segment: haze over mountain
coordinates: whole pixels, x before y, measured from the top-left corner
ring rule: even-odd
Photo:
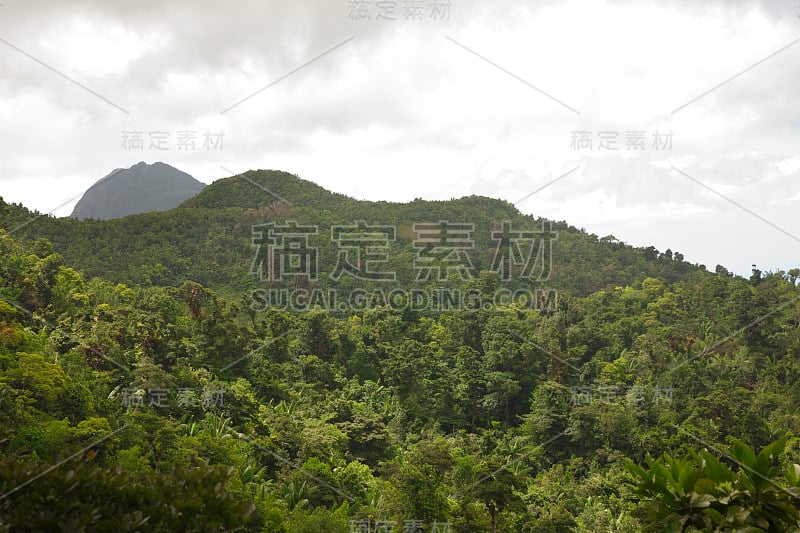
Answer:
[[[174,208],[203,189],[205,185],[188,174],[162,162],[150,164],[141,162],[127,169],[116,169],[89,188],[74,208],[71,217],[81,220],[91,218],[104,220],[123,217],[129,215],[155,211],[164,211]]]

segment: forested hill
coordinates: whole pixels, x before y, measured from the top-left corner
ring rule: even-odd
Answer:
[[[219,531],[331,533],[420,530],[426,533],[647,533],[683,531],[796,532],[800,527],[800,290],[800,269],[737,278],[719,267],[714,274],[682,261],[677,253],[629,247],[613,238],[598,238],[561,222],[552,224],[520,213],[507,202],[481,197],[399,204],[356,201],[280,172],[256,171],[215,183],[177,209],[105,221],[57,219],[0,201],[0,255],[0,531]],[[553,264],[546,276],[514,278],[512,288],[556,287],[566,292],[552,309],[509,304],[417,312],[381,304],[352,309],[314,307],[303,312],[271,306],[258,310],[240,303],[253,288],[287,283],[298,292],[319,288],[365,291],[380,282],[321,276],[315,281],[263,280],[253,274],[268,230],[289,230],[287,269],[308,266],[304,255],[318,248],[321,263],[341,261],[342,234],[384,250],[363,253],[396,273],[401,287],[468,288],[483,302],[498,292],[502,272],[494,272],[492,232],[500,228],[506,247],[513,230],[551,235]],[[452,265],[436,246],[470,258],[476,277],[415,280],[414,266],[432,258]],[[468,233],[466,240],[415,248],[415,222]],[[375,235],[386,230],[387,247]]]
[[[317,244],[326,258],[335,257],[335,250],[330,240],[330,225],[363,222],[370,225],[391,225],[397,227],[397,242],[393,243],[390,259],[402,279],[413,279],[413,223],[448,221],[474,225],[474,250],[470,251],[475,273],[490,269],[495,246],[490,234],[504,221],[510,221],[514,228],[542,230],[545,220],[522,214],[510,203],[492,198],[473,196],[445,201],[416,200],[406,203],[360,201],[328,190],[283,171],[259,170],[216,181],[176,209],[130,216],[121,219],[80,221],[43,216],[14,231],[35,216],[21,206],[0,204],[0,226],[22,240],[48,239],[63,257],[87,276],[143,286],[177,286],[189,278],[232,297],[258,285],[256,277],[250,274],[255,252],[252,242],[254,225],[272,222],[283,224],[291,220],[320,228]],[[599,238],[562,222],[552,222],[552,230],[558,233],[553,245],[552,266],[547,279],[547,286],[585,296],[609,285],[623,286],[652,277],[668,282],[693,279],[704,274],[705,268],[685,262],[679,253],[628,246],[612,237]]]

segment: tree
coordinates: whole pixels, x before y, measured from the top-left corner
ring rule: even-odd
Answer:
[[[522,500],[517,492],[522,486],[521,480],[500,457],[490,457],[477,462],[461,461],[457,476],[462,486],[462,496],[466,502],[471,501],[477,501],[484,504],[490,516],[492,533],[496,533],[500,517],[507,508],[522,509]]]

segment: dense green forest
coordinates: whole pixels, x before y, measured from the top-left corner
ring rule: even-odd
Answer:
[[[143,287],[154,286],[178,286],[186,280],[196,281],[233,300],[261,284],[248,274],[253,258],[251,226],[272,221],[283,223],[288,220],[319,226],[321,233],[314,245],[320,246],[322,256],[334,255],[328,228],[334,224],[352,224],[362,219],[369,224],[397,225],[397,239],[392,248],[392,265],[402,280],[407,281],[414,278],[411,266],[413,223],[447,221],[473,224],[476,254],[473,261],[476,272],[490,269],[492,244],[489,230],[504,219],[539,228],[544,220],[522,215],[512,204],[501,200],[474,196],[446,201],[416,200],[407,204],[359,201],[327,191],[310,182],[284,172],[262,170],[216,181],[177,209],[131,216],[120,219],[81,221],[44,215],[29,222],[36,215],[19,205],[0,203],[0,226],[14,231],[12,237],[29,241],[46,237],[68,264],[89,278],[100,277],[110,281]],[[551,228],[559,234],[548,286],[582,296],[587,296],[611,284],[625,286],[651,276],[669,283],[698,278],[706,269],[683,261],[681,253],[628,246],[612,236],[599,237],[554,220]]]
[[[253,273],[253,226],[295,222],[320,226],[313,241],[328,264],[337,260],[330,226],[364,221],[398,228],[385,264],[397,271],[399,285],[464,287],[487,299],[505,282],[493,268],[491,230],[506,219],[537,229],[543,220],[521,215],[510,203],[479,197],[401,204],[362,202],[332,193],[283,172],[255,171],[214,183],[177,209],[105,221],[57,219],[0,201],[0,305],[0,531],[51,531],[496,532],[800,531],[800,307],[799,270],[735,277],[719,265],[713,273],[673,252],[631,247],[611,236],[599,238],[560,221],[547,279],[511,281],[513,289],[545,286],[558,290],[557,305],[536,309],[516,304],[422,313],[373,304],[357,311],[253,309],[250,291],[266,284]],[[473,277],[429,282],[414,279],[414,222],[474,223]],[[347,282],[322,275],[312,285],[335,290],[374,286],[370,281]]]

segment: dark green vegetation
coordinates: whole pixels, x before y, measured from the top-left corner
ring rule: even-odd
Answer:
[[[318,225],[322,234],[319,240],[323,255],[333,255],[328,229],[331,224],[352,224],[359,219],[371,224],[398,225],[398,241],[391,256],[392,267],[404,281],[413,278],[411,244],[413,223],[445,221],[475,223],[475,249],[481,252],[473,259],[476,271],[489,270],[493,245],[490,241],[490,227],[504,220],[523,221],[532,228],[540,226],[542,221],[521,215],[513,205],[505,201],[474,196],[448,201],[416,201],[405,204],[360,201],[327,191],[314,184],[283,172],[269,171],[249,171],[242,177],[222,179],[209,186],[175,210],[129,216],[123,219],[82,221],[42,217],[14,233],[13,237],[31,240],[46,237],[68,264],[90,278],[98,276],[110,281],[139,286],[178,286],[187,280],[193,280],[231,298],[239,298],[250,288],[264,286],[253,276],[248,275],[253,259],[251,226],[272,221],[296,220],[300,223]],[[586,296],[610,284],[625,286],[649,276],[671,282],[699,278],[704,270],[683,261],[680,254],[669,251],[660,254],[655,248],[638,249],[627,246],[610,236],[602,238],[587,234],[563,222],[553,222],[553,230],[559,232],[553,270],[547,286],[568,290],[577,295]],[[0,204],[0,227],[13,228],[34,216],[21,206]]]
[[[800,515],[796,502],[800,494],[800,465],[793,464],[783,469],[775,465],[786,446],[787,438],[783,437],[763,448],[757,456],[751,448],[738,439],[732,439],[733,445],[730,451],[716,449],[712,451],[735,464],[734,470],[706,449],[698,453],[691,450],[686,460],[676,459],[667,454],[651,462],[649,471],[631,463],[628,468],[640,479],[639,493],[655,499],[661,508],[659,516],[671,519],[668,530],[677,531],[693,528],[710,531],[722,529],[733,531],[790,531],[795,529]]]
[[[500,281],[489,270],[491,248],[486,230],[502,219],[540,223],[520,216],[509,203],[483,198],[401,204],[360,202],[330,193],[286,174],[258,171],[246,175],[288,202],[281,201],[239,177],[220,181],[174,210],[102,222],[41,217],[10,235],[0,233],[0,530],[142,531],[207,530],[346,532],[354,519],[402,520],[449,521],[453,531],[553,532],[726,531],[797,531],[800,433],[800,272],[761,273],[744,279],[690,265],[671,252],[631,248],[611,238],[598,239],[560,222],[549,286],[560,288],[557,310],[539,311],[507,306],[492,310],[422,313],[371,309],[356,313],[249,311],[246,289],[262,285],[249,273],[253,255],[250,226],[289,218],[323,226],[360,220],[400,226],[394,250],[400,278],[411,276],[408,228],[415,221],[467,221],[476,223],[475,280],[462,282],[488,295]],[[32,216],[23,207],[0,203],[0,226],[11,231]],[[332,253],[322,238],[322,255]]]

